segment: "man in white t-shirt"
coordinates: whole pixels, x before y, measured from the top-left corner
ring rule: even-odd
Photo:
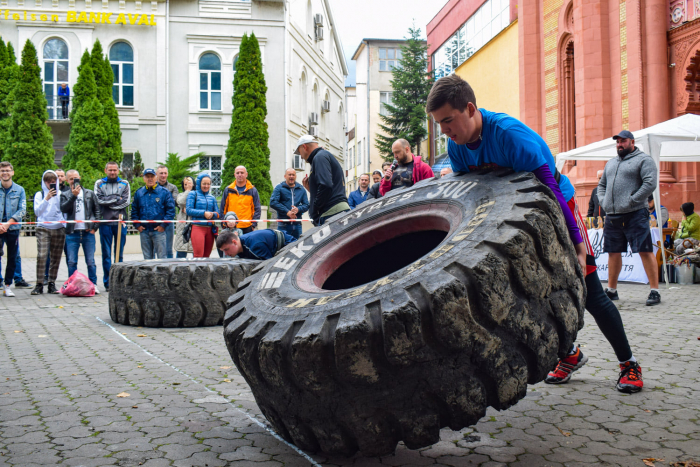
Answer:
[[[97,287],[96,266],[94,257],[96,245],[95,233],[99,224],[91,222],[100,218],[100,206],[93,191],[82,187],[79,172],[75,170],[69,170],[66,174],[67,185],[70,189],[62,192],[60,202],[61,211],[64,213],[66,220],[74,220],[79,222],[66,224],[66,245],[69,276],[73,274],[77,269],[78,255],[80,247],[82,246],[90,280],[95,284],[95,293],[100,293]]]

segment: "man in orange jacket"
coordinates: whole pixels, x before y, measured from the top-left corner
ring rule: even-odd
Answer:
[[[222,219],[229,212],[234,212],[238,218],[244,220],[243,222],[238,222],[236,227],[242,230],[244,234],[251,232],[256,228],[256,222],[250,222],[250,220],[259,220],[261,215],[261,206],[258,191],[247,179],[248,175],[247,169],[243,166],[239,166],[234,169],[235,181],[225,188],[221,200],[219,213]]]

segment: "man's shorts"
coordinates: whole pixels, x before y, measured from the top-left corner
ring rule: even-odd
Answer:
[[[643,208],[637,211],[629,213],[612,215],[608,214],[605,219],[603,236],[604,240],[604,252],[609,253],[626,253],[628,250],[627,246],[629,242],[632,253],[649,252],[653,252],[652,236],[649,221],[649,212],[647,208]]]

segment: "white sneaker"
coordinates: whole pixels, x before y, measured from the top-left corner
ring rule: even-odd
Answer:
[[[99,295],[100,293],[100,292],[97,286],[95,285],[94,287],[95,295]]]
[[[15,295],[12,291],[9,285],[4,285],[4,296],[11,297],[15,297]]]

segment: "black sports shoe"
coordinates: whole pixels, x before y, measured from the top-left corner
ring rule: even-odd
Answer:
[[[649,295],[646,301],[646,306],[651,306],[659,304],[661,300],[659,292],[652,290]]]
[[[609,288],[607,288],[606,287],[605,292],[609,299],[615,301],[615,300],[619,300],[619,296],[617,290],[614,291],[616,292],[611,292]]]
[[[32,285],[28,283],[23,279],[22,279],[18,281],[15,281],[15,288],[31,288],[32,286]]]
[[[31,295],[36,295],[43,294],[43,284],[37,284],[33,290],[32,289]]]
[[[50,294],[57,294],[59,293],[55,286],[55,283],[53,282],[49,282],[48,284],[48,288],[47,292]]]

